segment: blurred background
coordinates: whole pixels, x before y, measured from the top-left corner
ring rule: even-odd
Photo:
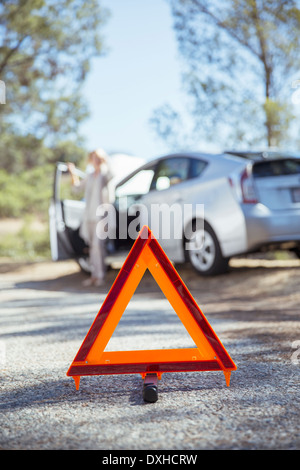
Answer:
[[[52,195],[55,161],[72,162],[85,169],[87,152],[101,146],[109,155],[124,154],[145,160],[169,152],[187,150],[210,152],[236,148],[243,150],[274,148],[294,151],[299,149],[300,69],[300,10],[298,2],[237,0],[207,2],[200,0],[153,0],[149,2],[134,0],[1,0],[0,5],[0,79],[3,83],[0,108],[0,258],[15,260],[50,259],[48,216],[49,201]]]

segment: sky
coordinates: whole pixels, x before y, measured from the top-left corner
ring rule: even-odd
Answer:
[[[93,60],[91,70],[84,87],[84,95],[90,110],[90,117],[82,127],[88,149],[103,147],[108,153],[121,152],[147,159],[167,153],[168,149],[150,127],[149,120],[155,109],[168,102],[176,107],[181,105],[183,97],[181,90],[181,75],[180,62],[170,8],[166,0],[103,0],[102,4],[109,9],[111,14],[105,26],[101,29],[108,51],[106,55]]]

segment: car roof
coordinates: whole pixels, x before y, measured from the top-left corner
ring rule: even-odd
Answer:
[[[279,159],[291,157],[289,158],[300,158],[300,154],[296,152],[280,150],[266,149],[268,150],[252,151],[225,151],[224,153],[253,161],[263,161]]]
[[[212,159],[217,159],[225,156],[225,154],[223,153],[212,153],[192,151],[181,151],[183,152],[179,152],[161,155],[162,156],[157,156],[152,158],[147,161],[147,164],[151,164],[165,159],[174,158],[180,158],[185,157],[189,158],[204,159],[208,161]]]

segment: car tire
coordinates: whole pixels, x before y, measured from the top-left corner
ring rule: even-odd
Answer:
[[[193,223],[193,235],[188,243],[188,249],[186,243],[186,253],[188,261],[197,272],[199,274],[203,276],[210,276],[222,274],[228,271],[228,265],[229,259],[223,257],[218,240],[213,230],[208,223],[204,223],[204,229],[196,229]]]

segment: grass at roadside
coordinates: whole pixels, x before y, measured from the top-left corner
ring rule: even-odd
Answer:
[[[0,258],[4,258],[19,262],[27,261],[31,262],[51,259],[50,241],[49,232],[49,222],[41,220],[38,216],[27,215],[23,218],[0,218]],[[282,261],[286,261],[297,257],[289,251],[279,250],[264,253],[248,255],[247,258],[252,259],[260,259]]]
[[[32,217],[28,216],[23,219],[17,221],[13,219],[10,221],[6,219],[5,222],[0,220],[0,257],[10,258],[18,261],[22,260],[27,261],[50,259],[51,255],[50,252],[49,229],[47,222],[42,223]]]
[[[15,174],[8,173],[3,169],[0,170],[0,190],[1,194],[0,203],[0,257],[9,258],[15,261],[34,261],[42,259],[50,259],[50,248],[48,218],[48,209],[50,199],[52,192],[54,166],[49,164],[35,167],[31,169]]]

